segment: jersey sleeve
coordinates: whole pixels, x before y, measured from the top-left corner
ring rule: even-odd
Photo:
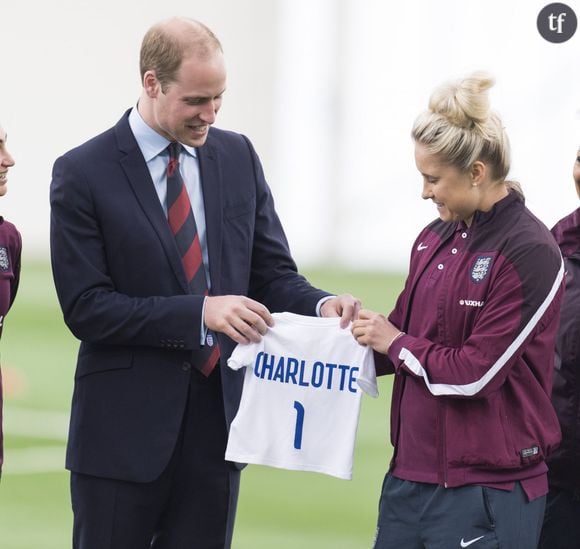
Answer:
[[[374,359],[374,354],[371,347],[366,347],[363,360],[361,367],[360,375],[357,380],[357,382],[361,389],[368,395],[374,398],[379,396]]]
[[[238,370],[253,363],[254,358],[259,351],[263,348],[263,342],[258,343],[238,344],[227,361],[228,367],[234,370]]]

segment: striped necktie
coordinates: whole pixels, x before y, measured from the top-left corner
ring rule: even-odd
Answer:
[[[175,238],[191,293],[198,295],[208,295],[208,287],[199,237],[195,220],[187,191],[179,169],[179,154],[181,150],[181,145],[175,141],[168,146],[170,160],[167,169],[167,213],[169,225]],[[195,357],[195,367],[208,377],[219,360],[220,353],[216,338],[208,331],[207,343]]]

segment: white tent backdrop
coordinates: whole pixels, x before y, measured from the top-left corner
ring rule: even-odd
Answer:
[[[8,132],[10,149],[19,164],[11,171],[9,194],[1,201],[0,212],[20,226],[28,256],[48,256],[48,189],[52,164],[58,155],[111,125],[136,101],[139,92],[138,53],[141,37],[152,22],[173,15],[186,15],[205,21],[223,41],[229,71],[228,90],[216,125],[245,133],[252,139],[261,157],[296,259],[301,267],[318,264],[339,264],[358,269],[405,270],[410,245],[419,229],[437,214],[432,204],[420,200],[421,181],[416,171],[409,132],[414,118],[426,106],[431,90],[441,82],[481,68],[492,73],[498,82],[491,92],[492,104],[502,116],[513,146],[512,177],[522,182],[530,208],[549,226],[578,205],[570,172],[580,140],[578,113],[580,106],[580,78],[577,71],[580,33],[564,44],[548,44],[536,30],[536,16],[546,3],[527,0],[413,1],[397,4],[380,0],[168,0],[162,3],[149,0],[100,1],[76,0],[4,2],[0,10],[3,43],[0,79],[0,122]],[[568,3],[580,16],[580,4]]]

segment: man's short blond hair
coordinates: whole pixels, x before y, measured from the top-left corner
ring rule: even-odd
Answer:
[[[140,56],[140,68],[141,82],[147,71],[154,71],[164,92],[169,84],[176,80],[178,71],[184,59],[194,56],[204,59],[209,57],[217,51],[223,52],[221,43],[212,31],[201,22],[191,19],[176,17],[153,25],[144,36],[141,47]]]

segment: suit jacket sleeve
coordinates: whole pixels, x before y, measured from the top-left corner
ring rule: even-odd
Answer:
[[[187,349],[197,349],[200,345],[199,330],[203,297],[190,295],[140,295],[119,291],[110,272],[111,259],[107,254],[107,245],[102,224],[111,221],[101,216],[102,199],[96,201],[91,183],[95,183],[85,166],[69,153],[55,161],[50,194],[51,206],[51,261],[56,289],[66,323],[76,337],[86,342],[118,345],[168,347]],[[154,276],[160,273],[142,273],[142,276]]]

